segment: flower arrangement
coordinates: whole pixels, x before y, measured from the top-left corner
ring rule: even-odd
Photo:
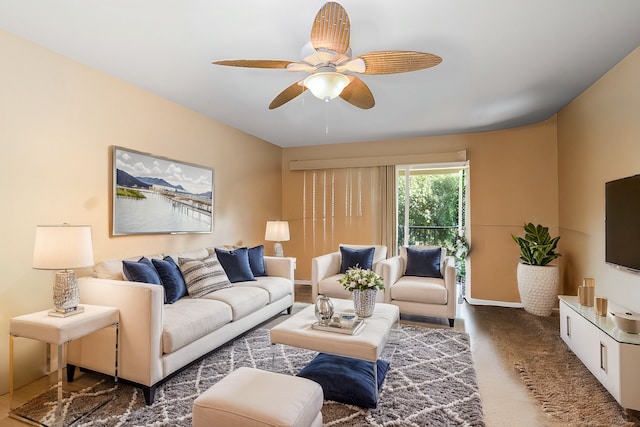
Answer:
[[[368,269],[362,269],[356,263],[356,266],[349,268],[346,272],[343,278],[338,280],[343,286],[347,290],[351,292],[356,289],[361,291],[369,289],[376,289],[383,290],[384,288],[382,277],[373,271]]]

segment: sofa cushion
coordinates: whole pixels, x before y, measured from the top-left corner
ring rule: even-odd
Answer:
[[[186,284],[178,266],[169,255],[162,260],[154,259],[151,260],[159,276],[165,291],[165,303],[172,304],[187,294]]]
[[[122,261],[122,267],[125,278],[130,281],[161,285],[161,279],[151,261],[147,257],[143,257],[136,261]]]
[[[203,299],[194,299],[186,297],[171,305],[165,305],[163,311],[163,318],[162,347],[163,353],[171,353],[212,332],[231,321],[232,317],[231,307],[219,301]]]
[[[254,276],[251,269],[249,261],[248,249],[245,247],[229,250],[215,248],[215,253],[229,280],[232,283],[244,281],[251,281],[255,280]]]
[[[94,265],[93,269],[95,277],[103,279],[122,280],[127,280],[123,272],[123,265],[122,261],[128,261],[135,262],[139,260],[142,256],[137,256],[121,259],[116,259],[104,260]],[[151,260],[154,259],[162,259],[161,254],[155,254],[153,255],[145,255],[144,257]]]
[[[352,267],[358,266],[363,269],[372,269],[375,250],[375,247],[359,248],[352,248],[344,246],[340,246],[341,258],[341,264],[340,273],[344,273]]]
[[[442,278],[441,269],[441,248],[423,249],[418,249],[410,247],[407,247],[407,261],[405,275],[412,276],[427,277]]]
[[[262,277],[256,277],[255,281],[240,282],[234,283],[235,287],[249,286],[256,287],[266,290],[269,295],[269,303],[272,303],[284,297],[284,296],[293,294],[293,285],[291,281],[282,277],[270,276],[264,276]]]
[[[444,279],[410,276],[402,276],[398,281],[391,286],[389,291],[391,300],[406,301],[420,303],[446,305],[448,301],[447,291]]]
[[[184,278],[188,294],[194,298],[198,298],[209,293],[232,286],[224,270],[215,255],[211,255],[203,259],[178,258],[179,268]]]
[[[248,249],[248,253],[249,261],[252,272],[255,277],[267,276],[265,268],[264,259],[264,245],[260,245]]]
[[[94,265],[93,269],[95,277],[103,279],[122,280],[126,280],[123,273],[123,267],[122,260],[118,259],[108,260],[102,261]]]
[[[269,296],[268,292],[257,287],[249,286],[234,286],[229,288],[223,289],[205,295],[201,298],[220,301],[230,306],[232,310],[232,320],[235,321],[244,317],[269,304]]]
[[[178,261],[180,257],[181,258],[197,259],[201,259],[205,258],[214,253],[214,251],[207,248],[200,248],[200,249],[188,251],[178,252],[168,252],[163,255],[166,256],[170,256],[174,261]]]

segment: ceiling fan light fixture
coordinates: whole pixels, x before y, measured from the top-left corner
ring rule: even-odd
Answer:
[[[349,78],[343,74],[336,72],[320,72],[311,75],[304,80],[304,86],[310,90],[314,96],[321,100],[328,101],[340,95],[342,91],[350,82]]]
[[[213,61],[217,65],[269,69],[285,69],[292,72],[309,72],[310,76],[294,83],[278,94],[269,105],[270,110],[277,108],[292,100],[302,94],[308,89],[318,98],[327,102],[339,96],[348,103],[356,107],[367,110],[374,107],[375,103],[374,97],[366,83],[354,74],[396,74],[420,70],[436,66],[442,62],[442,58],[433,54],[414,51],[387,50],[364,53],[353,59],[350,44],[350,21],[346,10],[336,1],[328,1],[318,11],[313,22],[309,41],[301,51],[302,62],[296,62],[277,60],[235,60]]]

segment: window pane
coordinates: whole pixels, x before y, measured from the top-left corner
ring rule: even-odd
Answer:
[[[456,236],[458,232],[459,222],[461,170],[444,172],[425,169],[410,169],[408,195],[406,187],[407,167],[399,170],[397,181],[398,203],[398,244],[402,245],[405,241],[410,245],[432,245],[445,246],[452,254]],[[409,208],[407,213],[406,204],[407,200]]]

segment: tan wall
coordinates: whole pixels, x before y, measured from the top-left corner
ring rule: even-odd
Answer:
[[[451,152],[466,150],[470,162],[471,236],[471,279],[470,294],[471,298],[508,302],[519,302],[515,273],[519,251],[509,234],[521,232],[522,224],[529,221],[542,223],[550,227],[553,234],[558,232],[556,117],[542,123],[521,128],[479,133],[321,146],[288,148],[283,151],[283,219],[297,221],[302,198],[299,189],[304,172],[288,170],[289,160],[352,158],[363,155],[376,156]],[[295,277],[299,280],[311,280],[311,257],[305,247],[303,237],[292,234],[286,253],[299,258]],[[340,235],[334,239],[341,243]]]
[[[640,173],[640,86],[637,79],[640,74],[640,48],[635,50],[558,114],[558,120],[560,220],[563,249],[566,253],[566,281],[572,287],[567,291],[574,295],[576,288],[584,277],[594,277],[596,281],[596,295],[606,296],[616,303],[634,311],[640,312],[640,275],[618,270],[605,264],[605,234],[604,229],[605,207],[604,198],[605,182]]]
[[[285,149],[280,177],[281,149],[247,135],[0,31],[3,59],[0,69],[0,146],[5,203],[1,216],[3,223],[1,252],[3,279],[0,283],[0,336],[8,336],[8,318],[51,306],[53,272],[31,270],[34,231],[37,224],[62,222],[92,224],[96,260],[173,249],[187,249],[207,245],[235,243],[261,244],[266,219],[296,219],[300,173],[288,171],[288,160],[378,155],[447,152],[466,149],[471,166],[471,298],[508,302],[519,301],[514,273],[519,251],[508,235],[521,232],[521,223],[528,221],[544,223],[556,234],[560,224],[564,290],[569,294],[584,276],[596,277],[597,293],[640,312],[640,277],[604,265],[604,181],[639,173],[640,87],[636,83],[640,67],[640,52],[636,50],[555,117],[537,125],[492,132],[383,141],[363,143]],[[216,222],[214,234],[109,238],[110,148],[113,144],[214,168],[216,176]],[[19,358],[17,382],[26,383],[44,372],[44,346],[21,339],[16,348]],[[7,341],[0,339],[0,393],[7,391]],[[301,238],[293,233],[291,241],[285,243],[285,254],[292,256],[305,253]],[[310,280],[310,259],[298,257],[297,279]],[[280,184],[284,197],[276,190]]]
[[[263,243],[265,221],[281,215],[281,149],[91,69],[4,32],[0,31],[2,62],[0,70],[0,149],[2,164],[0,179],[3,187],[3,208],[0,214],[2,226],[0,303],[0,393],[8,391],[8,319],[17,315],[49,308],[52,303],[53,272],[32,270],[31,266],[35,227],[39,224],[88,224],[92,225],[95,260],[103,259],[242,242],[248,245]],[[113,144],[174,159],[203,165],[215,169],[215,231],[208,234],[109,237],[110,153]],[[44,345],[20,338],[16,343],[18,385],[32,380],[45,372]]]

